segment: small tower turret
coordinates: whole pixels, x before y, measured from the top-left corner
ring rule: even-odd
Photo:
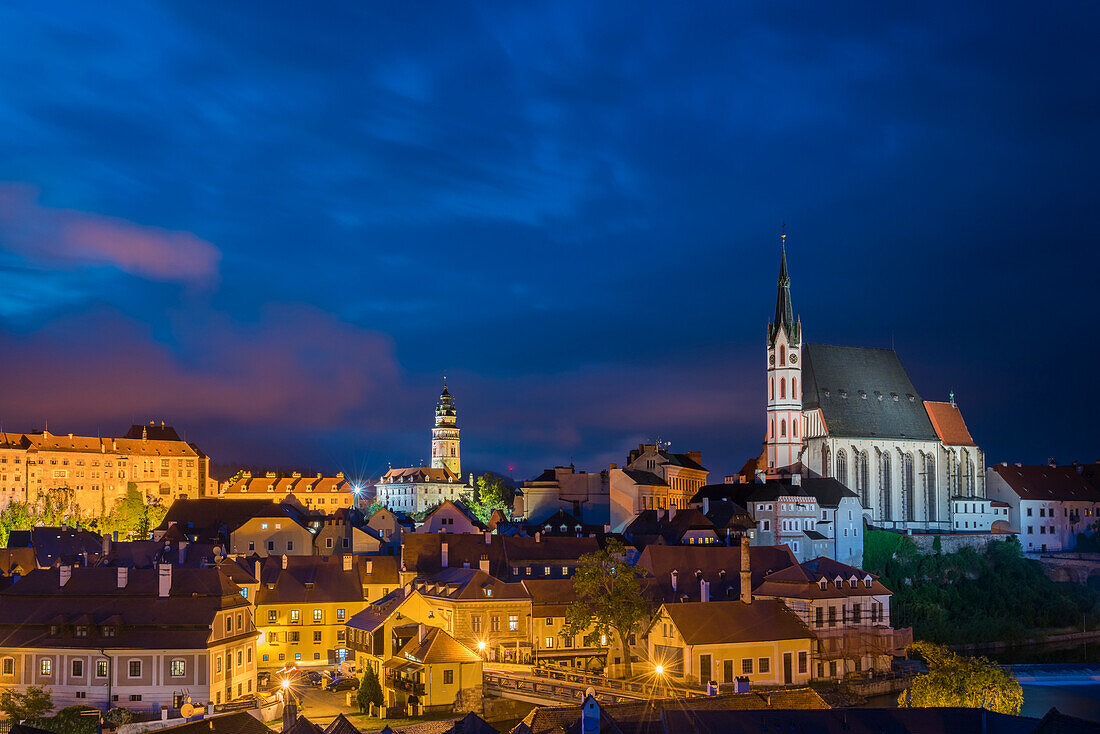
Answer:
[[[432,433],[432,449],[431,468],[447,468],[457,477],[461,476],[460,446],[459,431],[457,424],[457,415],[453,400],[446,384],[445,376],[443,387],[435,412],[435,423]]]

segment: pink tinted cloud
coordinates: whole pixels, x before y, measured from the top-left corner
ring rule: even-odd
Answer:
[[[4,425],[8,430],[25,431],[40,426],[48,419],[57,424],[118,426],[133,419],[164,418],[183,428],[189,423],[225,422],[240,425],[295,425],[303,432],[347,426],[350,416],[363,411],[381,414],[400,392],[398,371],[389,337],[355,328],[313,308],[294,305],[270,306],[256,324],[234,324],[211,314],[189,314],[189,328],[176,330],[177,346],[171,348],[152,339],[145,326],[114,311],[103,310],[62,318],[29,335],[0,334],[0,350],[10,358],[0,362],[0,379],[5,385]]]
[[[123,219],[87,212],[44,206],[37,202],[39,190],[25,184],[0,184],[0,246],[42,264],[69,267],[85,265],[108,265],[130,274],[156,281],[203,285],[212,284],[217,278],[220,253],[216,247],[190,233],[140,225]]]

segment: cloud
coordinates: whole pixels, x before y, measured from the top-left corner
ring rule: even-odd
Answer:
[[[58,319],[32,334],[18,335],[0,331],[0,351],[13,357],[0,365],[0,381],[5,383],[4,421],[8,429],[29,430],[48,418],[74,425],[122,425],[133,419],[154,418],[170,420],[181,428],[226,423],[255,426],[292,425],[300,435],[318,430],[344,428],[358,411],[385,414],[397,394],[398,373],[389,338],[344,324],[309,306],[280,305],[265,308],[259,320],[252,324],[232,323],[207,312],[182,314],[171,334],[171,344],[156,340],[146,327],[112,310],[101,309]]]
[[[98,214],[44,206],[38,202],[38,190],[26,184],[0,183],[0,246],[39,264],[67,268],[108,265],[130,274],[151,280],[203,286],[211,285],[217,280],[220,252],[215,246],[190,233],[140,225],[123,219]]]

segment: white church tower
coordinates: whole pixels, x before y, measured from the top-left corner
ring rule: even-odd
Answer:
[[[801,323],[794,320],[790,294],[790,280],[787,269],[784,232],[781,236],[782,254],[774,319],[769,323],[767,335],[767,432],[766,449],[768,474],[775,474],[799,461],[803,436],[801,387]]]
[[[436,409],[435,425],[432,431],[432,451],[431,468],[446,468],[457,477],[461,477],[460,444],[456,412],[453,400],[446,386],[446,379],[444,376],[444,385]]]

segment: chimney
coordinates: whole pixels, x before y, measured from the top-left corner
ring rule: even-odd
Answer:
[[[801,481],[802,477],[800,473],[793,473],[790,478],[792,486],[801,486]]]
[[[540,543],[541,541],[541,533],[537,530],[534,537],[536,543]]]
[[[766,483],[766,478],[765,471],[761,469],[757,469],[754,474],[754,478],[755,482],[760,483]]]
[[[172,568],[171,564],[161,563],[158,566],[158,594],[160,598],[165,598],[169,597],[172,583]]]
[[[700,579],[700,602],[710,602],[709,587],[709,582],[704,579]]]
[[[128,567],[122,566],[117,568],[117,588],[121,589],[126,588],[128,581]]]
[[[281,568],[285,570],[288,566],[288,556],[284,553],[281,557]]]
[[[709,497],[704,496],[702,499],[702,511],[704,515],[708,514],[710,510],[709,501]]]
[[[187,543],[181,542],[178,548],[178,561],[181,566],[185,564],[187,553]]]
[[[484,541],[486,545],[491,545],[491,532],[489,531],[485,531],[484,536]]]
[[[254,562],[254,575],[258,583],[261,578],[261,561],[257,559]]]
[[[740,599],[746,604],[751,604],[752,600],[751,579],[750,546],[748,537],[742,537],[741,544]]]
[[[366,572],[368,575],[373,573],[373,561],[369,559],[366,562]]]
[[[350,554],[344,554],[342,557],[342,568],[344,572],[350,572],[352,569],[352,564],[353,556]]]
[[[107,533],[104,533],[101,539],[101,553],[103,557],[109,556],[111,549],[112,540],[111,539],[111,535]]]
[[[449,545],[447,541],[442,541],[441,544],[440,560],[442,568],[449,568]]]
[[[479,565],[480,570],[488,574],[490,566],[488,554],[482,554],[480,558]]]
[[[670,573],[671,583],[671,587],[674,592],[678,590],[678,571],[674,568]]]
[[[426,634],[426,626],[423,622],[418,625],[418,641],[423,644]]]
[[[297,708],[292,694],[284,703],[283,712],[283,720],[282,731],[284,734],[291,729],[298,719]]]
[[[617,469],[617,463],[611,462],[609,468],[612,470]]]
[[[59,568],[59,586],[64,587],[68,582],[71,577],[72,569],[72,565],[61,565]]]
[[[671,505],[668,509],[668,520],[670,521],[674,518],[676,514],[677,508]]]

